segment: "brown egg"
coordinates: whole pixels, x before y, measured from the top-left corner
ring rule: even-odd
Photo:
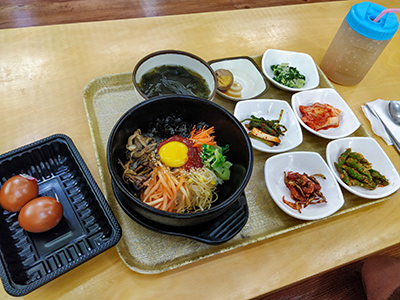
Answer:
[[[21,210],[19,214],[18,219],[20,226],[27,231],[36,233],[48,231],[57,225],[60,221],[62,219],[63,211],[62,205],[55,198],[49,197],[38,197],[28,202]]]
[[[36,178],[24,174],[20,174],[10,178],[5,182],[1,188],[0,193],[0,205],[6,210],[12,212],[16,212],[20,211],[23,206],[28,202],[36,197],[37,197],[39,188],[37,182]]]
[[[234,81],[234,79],[233,75],[229,70],[223,69],[219,69],[215,71],[215,74],[217,78],[217,89],[221,91],[227,91],[232,85]]]

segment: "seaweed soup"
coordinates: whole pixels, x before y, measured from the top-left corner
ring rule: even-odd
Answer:
[[[141,91],[149,98],[159,96],[172,94],[196,96],[201,98],[208,99],[210,92],[210,90],[205,80],[197,73],[181,66],[169,65],[162,65],[162,66],[153,68],[142,76],[142,79],[138,85]]]

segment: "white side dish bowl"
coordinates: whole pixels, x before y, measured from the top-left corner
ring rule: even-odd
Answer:
[[[304,220],[314,220],[324,218],[334,213],[340,209],[344,203],[343,195],[339,186],[333,174],[328,166],[321,156],[315,152],[309,152],[304,151],[300,152],[290,152],[275,155],[266,160],[264,170],[265,180],[267,188],[272,198],[279,208],[289,215],[296,218]],[[321,186],[321,192],[326,198],[327,203],[311,204],[301,210],[301,213],[285,204],[282,200],[282,196],[288,201],[293,202],[289,191],[284,182],[284,173],[290,171],[297,172],[301,174],[305,173],[310,176],[316,174],[323,174],[326,179],[316,176]]]
[[[370,199],[379,199],[388,196],[397,191],[400,187],[400,177],[394,165],[375,139],[368,137],[349,137],[346,138],[335,140],[328,143],[326,150],[326,155],[328,164],[337,180],[341,186],[350,192],[360,197]],[[357,152],[363,155],[371,164],[372,168],[384,175],[389,182],[389,185],[371,190],[356,186],[350,186],[343,182],[339,175],[340,174],[333,163],[338,162],[339,157],[347,148],[351,148],[352,152]]]
[[[323,138],[332,139],[342,138],[351,134],[359,128],[360,122],[354,113],[345,101],[335,89],[329,88],[321,88],[307,91],[299,92],[292,95],[291,102],[292,108],[299,122],[305,129],[314,134]],[[339,119],[339,126],[335,128],[324,129],[317,131],[313,129],[301,120],[302,114],[300,111],[299,106],[309,106],[317,102],[323,104],[328,104],[340,110]]]
[[[267,49],[263,55],[261,64],[263,72],[273,85],[281,89],[293,92],[297,92],[311,89],[316,88],[319,84],[320,80],[317,68],[315,63],[313,59],[309,54],[298,52],[281,50],[273,49]],[[284,85],[278,82],[273,79],[274,75],[271,69],[271,65],[281,64],[282,63],[288,63],[289,66],[296,67],[298,71],[306,77],[305,85],[301,88],[291,88]]]
[[[214,60],[209,62],[211,68],[215,71],[219,69],[224,69],[229,70],[232,74],[234,78],[234,82],[238,82],[242,86],[241,97],[233,97],[226,94],[216,89],[217,94],[227,99],[235,101],[239,101],[245,99],[250,99],[258,97],[264,93],[269,89],[269,85],[267,80],[262,72],[258,67],[254,61],[249,57],[245,57],[223,58],[225,59]]]
[[[245,124],[249,122],[241,122],[252,115],[258,117],[262,117],[267,120],[278,120],[281,110],[283,110],[283,112],[280,124],[284,125],[287,130],[284,134],[284,136],[280,136],[281,142],[279,145],[274,146],[270,146],[260,141],[253,138],[250,138],[253,148],[263,152],[274,153],[284,152],[293,149],[302,143],[303,139],[301,128],[291,108],[287,102],[282,100],[268,99],[256,99],[252,100],[244,100],[237,103],[234,111],[234,115],[243,125],[246,129],[248,131]]]

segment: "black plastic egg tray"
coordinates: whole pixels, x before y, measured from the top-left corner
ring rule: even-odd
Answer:
[[[57,134],[6,153],[0,156],[0,186],[11,176],[23,173],[28,174],[38,179],[39,189],[39,196],[50,196],[58,199],[63,207],[63,218],[57,226],[45,233],[30,233],[23,230],[18,223],[18,214],[9,212],[0,207],[0,276],[6,291],[13,296],[22,296],[30,292],[115,245],[121,239],[121,229],[104,197],[70,138],[61,134]]]

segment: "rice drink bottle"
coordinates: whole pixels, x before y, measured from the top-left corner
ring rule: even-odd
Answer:
[[[362,2],[352,6],[338,30],[327,51],[321,62],[320,67],[329,79],[334,82],[343,85],[354,85],[360,82],[367,73],[396,32],[399,26],[398,20],[395,14],[387,11],[397,11],[397,9],[385,9],[383,6],[369,2]]]

